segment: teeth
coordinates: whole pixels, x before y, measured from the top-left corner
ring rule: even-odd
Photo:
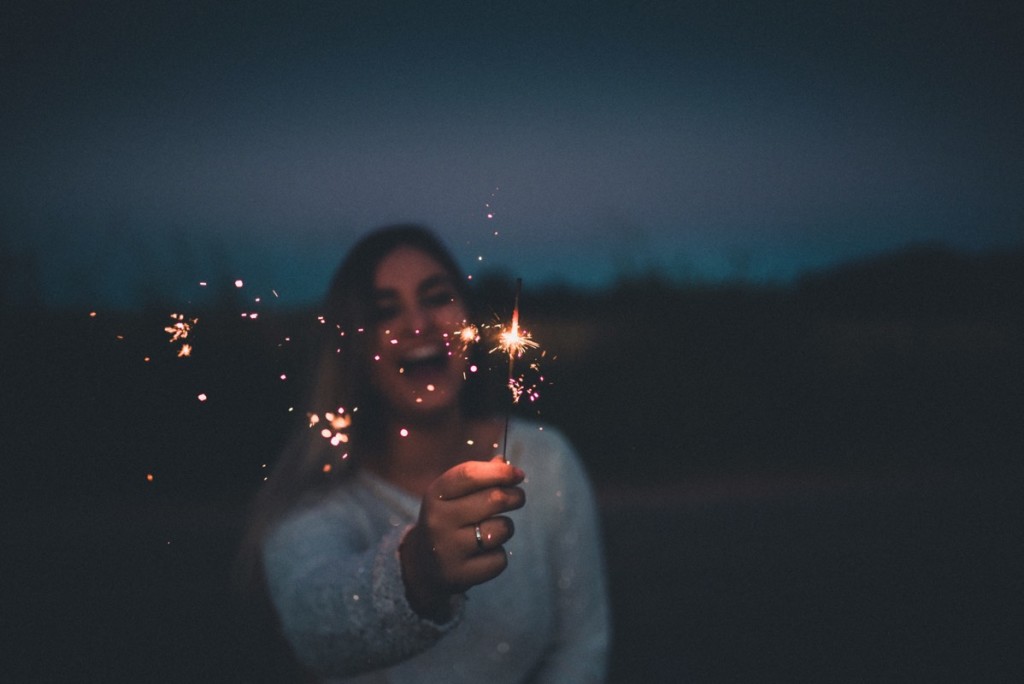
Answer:
[[[404,356],[404,360],[409,361],[419,361],[435,357],[444,353],[444,347],[431,345],[429,346],[418,347],[410,350]]]

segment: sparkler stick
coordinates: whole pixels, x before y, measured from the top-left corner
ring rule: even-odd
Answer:
[[[522,278],[516,278],[516,284],[511,327],[507,332],[502,334],[503,346],[507,346],[508,354],[508,373],[507,384],[513,394],[513,404],[517,398],[514,382],[514,364],[517,353],[522,353],[523,346],[519,332],[519,302],[522,284]],[[511,403],[506,409],[502,453],[505,462],[509,463],[507,449],[511,407]]]

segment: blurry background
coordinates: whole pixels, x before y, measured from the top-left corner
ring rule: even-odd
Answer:
[[[1014,2],[784,3],[532,2],[239,3],[13,2],[0,7],[0,296],[3,363],[3,636],[25,648],[6,649],[4,669],[25,680],[276,681],[283,677],[270,636],[242,619],[228,589],[228,573],[245,506],[294,422],[306,351],[319,334],[316,303],[339,257],[364,230],[386,222],[412,220],[434,226],[453,247],[491,313],[507,318],[514,276],[524,277],[523,319],[546,349],[541,399],[516,410],[560,425],[577,444],[598,487],[604,519],[616,621],[615,681],[1016,679],[1023,671],[1021,562],[1024,344],[1022,9]],[[174,312],[196,319],[193,356],[179,359],[164,329]]]

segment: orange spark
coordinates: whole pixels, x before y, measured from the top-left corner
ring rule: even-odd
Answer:
[[[518,328],[518,322],[514,321],[511,327],[501,332],[498,338],[498,346],[491,351],[501,351],[515,357],[521,357],[527,349],[539,347],[539,344],[533,340],[531,334],[527,331]]]
[[[312,428],[317,425],[323,420],[326,424],[320,430],[320,436],[329,441],[332,446],[349,443],[349,435],[344,432],[352,423],[351,416],[346,414],[344,408],[339,407],[336,412],[325,412],[322,419],[318,414],[312,413],[307,414],[309,421],[309,427]],[[343,454],[342,459],[346,458],[348,454]]]

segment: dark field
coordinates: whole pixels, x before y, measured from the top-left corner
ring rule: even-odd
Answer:
[[[1015,479],[964,480],[941,477],[872,482],[708,481],[670,487],[602,489],[615,619],[612,682],[709,682],[1018,681],[1024,673],[1024,570],[1020,475]],[[36,510],[15,529],[5,528],[5,643],[5,677],[12,681],[194,681],[255,682],[296,681],[272,637],[245,619],[230,594],[227,577],[242,506],[156,502],[126,506],[107,501],[81,501],[73,508]]]
[[[613,681],[730,681],[1020,681],[1024,674],[1024,400],[1024,270],[1020,254],[971,257],[921,249],[821,275],[787,289],[671,287],[653,278],[595,295],[548,290],[523,296],[524,315],[552,355],[541,403],[520,409],[561,426],[578,445],[600,492],[615,615]],[[179,305],[155,306],[143,312],[47,312],[5,303],[2,471],[2,652],[0,668],[6,681],[287,682],[293,671],[260,615],[247,611],[230,592],[229,574],[246,505],[294,421],[295,383],[316,328],[314,312],[264,310],[259,323],[238,318],[239,303],[226,298],[217,308],[199,313],[193,358],[176,359],[162,329]],[[490,301],[505,301],[507,293],[493,283]]]
[[[918,477],[886,482],[717,482],[708,493],[698,486],[637,497],[606,509],[618,631],[612,669],[614,681],[809,682],[1017,681],[1024,672],[1024,564],[1020,482]]]

